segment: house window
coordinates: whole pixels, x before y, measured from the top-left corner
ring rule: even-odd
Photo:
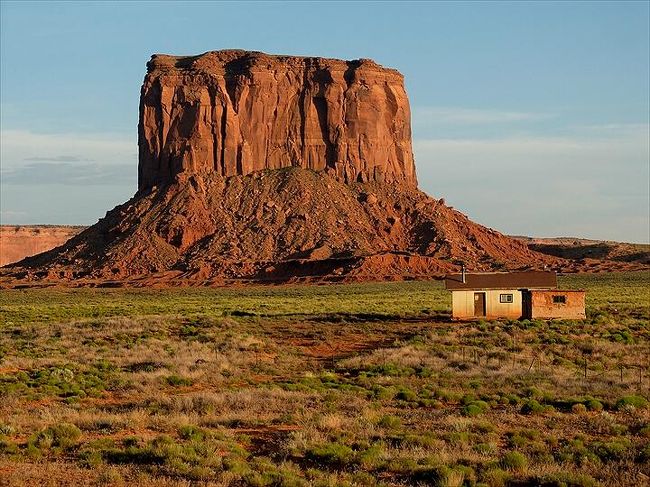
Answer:
[[[562,295],[553,295],[553,303],[556,304],[565,304],[566,302],[566,296]]]
[[[500,294],[500,303],[513,303],[513,294]]]

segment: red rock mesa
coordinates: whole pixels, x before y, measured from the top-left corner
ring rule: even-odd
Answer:
[[[411,143],[410,111],[401,73],[367,60],[346,61],[307,57],[273,56],[257,52],[226,50],[190,57],[155,55],[149,63],[141,94],[139,136],[139,190],[166,183],[178,174],[215,174],[221,176],[247,175],[255,171],[293,166],[325,172],[344,182],[399,182],[410,185],[417,185]]]

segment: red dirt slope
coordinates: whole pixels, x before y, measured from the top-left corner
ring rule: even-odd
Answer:
[[[530,251],[525,244],[472,222],[467,217],[416,189],[388,184],[366,183],[345,184],[325,173],[297,168],[289,168],[227,178],[213,176],[181,178],[171,185],[134,198],[109,212],[105,218],[72,239],[62,247],[25,260],[3,272],[4,284],[15,279],[68,281],[117,280],[145,284],[175,280],[219,283],[227,280],[268,281],[307,280],[311,278],[343,280],[386,279],[436,277],[456,268],[457,261],[462,260],[473,270],[514,269],[562,265],[561,260]]]

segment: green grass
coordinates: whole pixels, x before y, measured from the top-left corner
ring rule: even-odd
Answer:
[[[11,324],[41,323],[122,316],[179,315],[240,316],[282,317],[306,315],[338,314],[358,318],[383,318],[426,315],[450,310],[450,296],[441,281],[419,281],[317,286],[293,286],[226,288],[126,289],[38,289],[4,290],[0,294],[0,326]],[[647,316],[650,305],[650,273],[613,273],[598,275],[569,275],[558,278],[561,288],[579,288],[587,290],[587,308],[593,312],[604,307],[641,308]]]
[[[8,485],[39,485],[55,477],[62,483],[100,485],[334,485],[367,486],[448,485],[635,485],[649,470],[650,398],[647,357],[650,350],[649,273],[560,277],[560,287],[587,289],[587,320],[499,320],[462,323],[449,320],[450,296],[439,281],[319,286],[288,286],[227,289],[36,289],[3,291],[0,295],[0,471],[7,472]]]
[[[650,308],[650,272],[587,274],[572,274],[558,277],[559,287],[567,289],[583,289],[587,290],[586,299],[586,308],[593,312],[603,308],[638,309],[644,313],[647,319]]]
[[[176,315],[242,316],[283,317],[302,315],[340,314],[362,319],[426,314],[448,309],[450,299],[441,281],[381,283],[319,286],[293,286],[229,288],[184,288],[154,290],[146,289],[39,289],[5,290],[0,294],[0,327],[4,324],[48,323],[63,321],[121,316]]]

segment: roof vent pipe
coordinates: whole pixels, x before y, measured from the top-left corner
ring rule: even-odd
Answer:
[[[465,284],[466,282],[466,269],[464,264],[465,263],[461,264],[461,275],[462,283]]]

